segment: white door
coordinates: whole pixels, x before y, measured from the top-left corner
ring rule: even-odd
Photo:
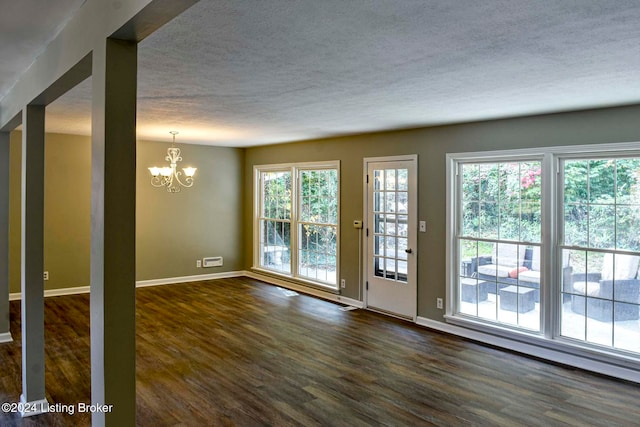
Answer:
[[[412,156],[404,158],[374,159],[365,160],[367,176],[366,216],[367,220],[366,241],[366,303],[368,308],[415,320],[417,308],[416,262],[417,258],[416,219],[417,205],[417,156]]]

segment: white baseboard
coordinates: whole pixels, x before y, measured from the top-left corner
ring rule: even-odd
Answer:
[[[186,276],[157,279],[145,280],[136,282],[136,287],[143,287],[163,285],[180,283],[201,281],[227,278],[240,277],[245,275],[245,271],[230,271],[232,272],[213,273],[209,274]]]
[[[364,308],[364,303],[355,299],[350,298],[335,294],[331,292],[327,292],[313,287],[296,284],[288,281],[250,271],[244,271],[243,275],[248,277],[285,288],[297,291],[327,300],[344,304],[360,308]]]
[[[11,342],[13,341],[12,336],[10,332],[6,332],[8,333],[0,333],[0,343],[6,343]]]
[[[138,281],[136,281],[136,288],[144,287],[171,284],[209,280],[236,277],[245,276],[245,271],[231,271],[233,272],[214,273],[210,274],[186,276]],[[78,287],[44,290],[44,297],[50,297],[68,295],[87,293],[90,293],[90,286],[78,286]],[[11,293],[9,296],[9,300],[21,300],[21,292],[16,293]]]
[[[640,383],[640,373],[636,370],[614,365],[596,360],[536,345],[497,336],[466,328],[422,317],[417,317],[416,324],[432,329],[502,348],[562,364],[638,383]]]
[[[364,303],[361,301],[339,295],[337,295],[337,301],[345,304],[359,308],[364,308]]]
[[[21,395],[20,400],[21,409],[20,412],[22,418],[29,417],[45,413],[48,413],[49,403],[46,398],[40,400],[29,402],[25,401],[24,395]]]
[[[69,295],[88,293],[90,292],[90,286],[79,286],[77,287],[55,289],[44,290],[44,297],[51,297]],[[10,301],[17,300],[21,300],[21,291],[16,293],[12,293],[8,296]]]

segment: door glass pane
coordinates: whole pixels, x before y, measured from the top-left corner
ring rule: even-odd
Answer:
[[[385,212],[389,212],[391,213],[396,212],[395,192],[387,192],[386,195],[386,199]]]
[[[384,251],[385,245],[385,240],[384,236],[375,236],[374,238],[375,242],[374,247],[374,254],[377,255],[384,255],[385,253],[385,249]]]
[[[394,169],[374,170],[374,187],[373,191],[374,211],[374,256],[374,274],[379,277],[406,283],[407,279],[407,268],[408,230],[407,225],[409,204],[408,197],[408,170],[403,168],[392,168]]]
[[[397,190],[401,191],[403,190],[407,191],[408,189],[408,170],[406,169],[398,169],[397,172]]]
[[[400,213],[407,213],[408,203],[408,192],[402,191],[398,191],[397,194],[397,212]]]
[[[393,169],[387,169],[385,172],[385,188],[388,190],[395,190],[396,186],[395,184],[396,182],[396,171]]]

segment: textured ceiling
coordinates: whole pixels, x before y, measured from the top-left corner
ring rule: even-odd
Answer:
[[[484,0],[296,0],[202,0],[139,45],[138,137],[169,140],[169,130],[180,130],[179,142],[240,146],[291,141],[380,130],[416,127],[578,109],[640,103],[640,0]],[[47,108],[47,127],[49,131],[89,134],[90,82],[86,81]],[[79,2],[59,1],[73,6]]]
[[[33,63],[36,58],[45,48],[46,44],[52,40],[64,26],[67,21],[86,0],[0,0],[0,100],[8,92],[15,83],[20,75]]]

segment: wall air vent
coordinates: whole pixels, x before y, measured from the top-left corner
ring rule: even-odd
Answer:
[[[223,258],[220,256],[216,257],[206,257],[202,259],[202,264],[203,268],[212,267],[218,267],[223,265]]]

